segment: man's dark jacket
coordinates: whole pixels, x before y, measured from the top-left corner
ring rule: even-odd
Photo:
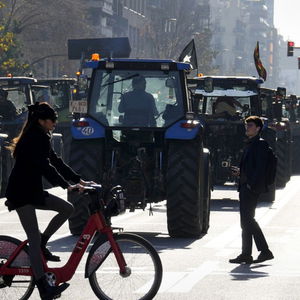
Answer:
[[[121,100],[118,109],[120,113],[124,113],[124,119],[123,124],[130,126],[148,126],[155,127],[156,125],[155,116],[159,115],[158,114],[157,109],[155,104],[155,100],[152,94],[148,93],[143,90],[139,89],[134,90],[126,93],[121,96]]]
[[[248,140],[245,148],[243,153],[240,165],[240,175],[239,190],[242,184],[246,184],[250,189],[252,191],[259,194],[267,191],[266,180],[266,173],[268,153],[268,144],[265,140],[261,139],[259,135],[258,135]]]
[[[40,127],[32,127],[25,133],[18,143],[16,160],[9,179],[7,190],[5,195],[7,199],[6,204],[10,210],[29,204],[38,205],[42,205],[48,193],[43,190],[42,178],[43,176],[54,186],[60,186],[66,189],[69,185],[68,181],[72,181],[77,184],[80,180],[80,175],[77,174],[58,157],[51,146],[51,136]]]

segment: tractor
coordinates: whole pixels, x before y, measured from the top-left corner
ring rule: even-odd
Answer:
[[[73,101],[71,108],[75,116],[71,127],[73,139],[71,145],[70,164],[84,179],[99,182],[104,186],[122,185],[126,192],[126,208],[132,212],[136,209],[144,209],[154,203],[166,200],[167,224],[170,237],[197,238],[208,231],[210,208],[210,153],[204,146],[203,123],[194,113],[192,99],[187,87],[187,75],[191,70],[192,65],[171,60],[147,59],[129,59],[130,47],[127,38],[117,39],[97,39],[100,55],[93,55],[92,60],[86,61],[84,70],[89,70],[91,77],[87,76],[86,88],[81,84],[86,96],[77,101]],[[68,195],[76,210],[69,220],[69,227],[72,234],[79,235],[89,216],[88,202],[80,199],[85,196],[72,193]],[[143,91],[135,92],[135,83],[139,81],[143,82]],[[77,57],[72,51],[73,58],[83,58],[82,51],[78,51]],[[88,53],[92,54],[90,47]]]
[[[30,77],[16,77],[0,77],[0,89],[4,92],[6,97],[12,104],[14,108],[14,113],[10,116],[4,115],[4,108],[0,109],[0,186],[0,196],[3,197],[7,186],[8,180],[13,164],[13,160],[9,151],[6,147],[13,138],[17,136],[22,128],[24,123],[27,118],[27,114],[28,110],[27,106],[33,104],[35,101],[35,97],[33,91],[33,86],[37,84],[37,79]],[[60,156],[63,147],[62,142],[61,134],[53,134],[52,143],[56,151]]]
[[[260,98],[260,86],[264,81],[258,78],[252,77],[218,76],[200,76],[188,80],[188,85],[194,99],[194,110],[204,119],[204,147],[208,148],[211,154],[212,168],[212,182],[213,186],[217,186],[232,185],[236,184],[237,178],[232,175],[231,167],[239,165],[246,138],[245,134],[244,121],[247,116],[254,115],[262,116],[262,104]],[[260,201],[265,201],[272,202],[275,198],[275,186],[270,186],[269,192],[261,195]],[[274,129],[263,128],[263,135],[274,137]]]

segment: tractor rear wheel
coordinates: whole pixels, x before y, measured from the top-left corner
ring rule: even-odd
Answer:
[[[73,140],[71,144],[70,159],[70,165],[74,171],[80,174],[83,180],[94,181],[98,183],[102,181],[103,168],[104,154],[104,146],[102,140],[93,140],[89,141],[85,140]],[[70,232],[74,235],[80,235],[90,215],[89,208],[89,202],[86,196],[75,192],[70,192],[72,193],[68,193],[68,201],[73,204],[74,208],[74,212],[69,219],[69,226]]]
[[[12,158],[10,150],[9,150],[4,147],[8,145],[7,141],[9,140],[7,139],[5,139],[2,146],[1,147],[1,164],[0,171],[1,169],[0,182],[1,183],[0,190],[0,197],[4,197],[8,183],[8,181],[11,171],[13,167],[13,158]]]
[[[287,144],[285,139],[278,139],[276,143],[276,154],[278,159],[277,161],[276,180],[276,187],[279,188],[284,188],[286,184],[287,180],[287,170],[288,166],[286,154]]]
[[[170,237],[198,238],[200,237],[203,229],[203,193],[201,190],[201,170],[203,166],[203,148],[202,144],[198,139],[190,142],[184,141],[172,141],[169,143],[166,181],[167,205],[167,215],[168,229]]]
[[[203,184],[202,188],[203,196],[203,216],[202,233],[205,234],[207,233],[209,228],[210,212],[211,189],[211,169],[210,154],[208,149],[204,149],[203,158],[202,179]]]

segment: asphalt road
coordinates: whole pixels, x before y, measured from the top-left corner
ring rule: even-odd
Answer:
[[[165,203],[159,203],[153,206],[153,215],[149,217],[149,210],[138,211],[113,218],[113,225],[121,227],[126,231],[138,233],[150,241],[158,251],[162,261],[164,270],[162,285],[155,300],[181,299],[198,300],[204,299],[213,300],[225,299],[236,300],[265,300],[269,299],[292,300],[300,299],[300,198],[300,176],[294,176],[284,189],[276,191],[276,201],[272,204],[260,204],[256,212],[256,217],[262,228],[276,259],[260,264],[253,264],[249,266],[228,264],[228,259],[234,257],[239,254],[241,244],[238,207],[238,193],[230,187],[216,189],[212,195],[210,228],[208,234],[197,240],[193,239],[175,239],[169,238],[167,231]],[[84,274],[85,256],[71,281],[71,285],[63,294],[61,299],[85,300],[96,299]],[[62,257],[62,263],[52,263],[51,266],[62,266],[67,260],[77,239],[69,234],[67,222],[49,242],[49,249]],[[20,239],[25,239],[25,235],[19,223],[15,212],[8,213],[3,202],[0,198],[0,234],[11,235]],[[45,228],[50,219],[55,214],[39,210],[38,215],[41,228]],[[65,192],[60,187],[51,191],[66,198]],[[36,290],[30,299],[39,299]],[[255,248],[253,252],[254,258],[258,254]]]

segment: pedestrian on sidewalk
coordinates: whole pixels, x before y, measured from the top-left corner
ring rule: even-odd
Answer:
[[[257,116],[250,116],[245,121],[246,135],[248,138],[243,153],[239,167],[232,167],[233,176],[239,176],[239,185],[238,189],[239,193],[240,215],[240,220],[242,232],[242,253],[235,258],[229,260],[230,263],[245,264],[250,264],[253,262],[262,262],[268,260],[275,258],[274,257],[268,246],[267,242],[261,229],[255,219],[255,211],[260,194],[268,191],[266,181],[268,151],[269,147],[267,142],[259,137],[263,127],[263,121]],[[260,253],[255,261],[253,261],[252,252],[252,244],[254,238],[257,249]]]

